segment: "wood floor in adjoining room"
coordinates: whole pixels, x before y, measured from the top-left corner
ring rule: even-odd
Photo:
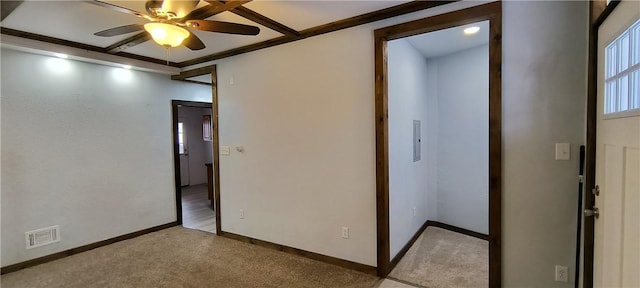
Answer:
[[[488,287],[488,241],[440,228],[429,226],[417,240],[389,275],[388,278],[404,283],[411,284],[416,287],[442,288],[447,287]]]
[[[182,213],[183,227],[193,229],[214,233],[216,232],[216,223],[215,214],[210,205],[207,194],[208,193],[207,184],[197,184],[199,185],[194,185],[182,187]]]

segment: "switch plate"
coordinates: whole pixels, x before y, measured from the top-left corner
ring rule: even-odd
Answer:
[[[570,160],[570,144],[568,143],[556,143],[556,152],[555,159],[558,160]]]
[[[342,227],[342,238],[347,239],[349,238],[349,228],[347,227]]]
[[[568,267],[564,266],[556,265],[555,268],[555,281],[560,282],[568,282]]]
[[[226,145],[221,145],[220,148],[220,155],[222,155],[229,156],[231,152],[229,151],[231,151],[230,146]]]

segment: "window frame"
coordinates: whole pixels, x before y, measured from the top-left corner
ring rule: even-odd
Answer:
[[[623,31],[606,46],[604,52],[604,73],[603,98],[604,102],[603,109],[604,118],[608,119],[637,116],[640,115],[640,18]],[[628,41],[628,51],[623,51],[625,41]],[[625,109],[622,109],[621,100],[626,100]],[[626,61],[619,60],[626,57]],[[626,93],[622,94],[622,90],[626,90]]]

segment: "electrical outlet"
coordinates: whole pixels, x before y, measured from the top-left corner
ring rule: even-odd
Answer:
[[[416,217],[417,215],[417,208],[415,207],[413,207],[413,216]]]
[[[342,227],[342,238],[347,239],[349,238],[349,228],[347,227]]]
[[[244,211],[245,210],[241,209],[239,211],[239,215],[240,219],[244,219],[245,216]]]
[[[568,282],[568,267],[566,266],[555,265],[555,281],[562,282]]]

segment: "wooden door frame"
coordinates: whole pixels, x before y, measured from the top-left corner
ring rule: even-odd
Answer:
[[[618,0],[613,0],[607,5],[605,0],[590,1],[589,18],[589,41],[588,74],[587,115],[586,151],[585,172],[585,202],[584,207],[594,207],[595,203],[595,195],[591,192],[596,184],[596,165],[597,119],[598,115],[597,106],[597,78],[598,68],[597,64],[598,60],[598,32],[599,28],[618,5],[622,1]],[[584,217],[583,236],[584,240],[583,249],[583,274],[582,279],[584,288],[589,288],[593,287],[594,242],[594,236],[595,221],[594,217]]]
[[[379,276],[384,277],[389,274],[393,267],[390,258],[389,225],[389,185],[388,100],[387,41],[487,20],[490,20],[489,53],[489,184],[489,287],[501,287],[501,224],[502,210],[501,206],[502,182],[502,157],[501,153],[502,145],[501,130],[502,126],[501,77],[502,49],[502,2],[493,2],[487,4],[396,25],[375,30],[375,116],[376,138],[376,188],[377,232],[377,267]]]
[[[212,113],[213,139],[212,143],[213,149],[212,153],[213,157],[214,200],[216,222],[216,234],[221,236],[221,220],[220,185],[219,160],[218,116],[217,74],[215,65],[211,72],[212,103],[177,100],[171,100],[172,110],[172,131],[173,147],[174,171],[177,221],[178,225],[182,225],[181,186],[180,163],[179,147],[177,130],[178,126],[178,110],[179,106],[201,108],[212,108]]]

